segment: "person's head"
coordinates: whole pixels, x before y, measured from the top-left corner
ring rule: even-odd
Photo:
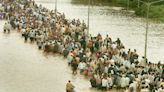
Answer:
[[[68,80],[69,83],[72,81]]]
[[[143,59],[146,57],[142,56]]]

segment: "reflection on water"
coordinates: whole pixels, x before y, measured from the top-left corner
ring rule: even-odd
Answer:
[[[122,41],[126,47],[126,48],[137,49],[137,52],[141,55],[145,55],[143,54],[144,52],[145,28],[145,24],[144,20],[139,18],[129,17],[124,14],[120,13],[119,9],[115,7],[103,6],[94,6],[91,8],[90,23],[90,33],[93,35],[100,33],[104,36],[107,34],[109,34],[113,39],[114,40],[119,37]],[[164,41],[163,43],[164,37],[164,24],[161,24],[151,23],[148,35],[148,58],[151,62],[155,62],[162,61],[164,64],[164,58],[162,54],[163,51],[164,53]],[[64,12],[67,18],[74,19],[72,18],[83,20],[87,23],[87,12],[88,8],[86,5],[82,4],[71,3],[71,1],[75,2],[76,0],[58,0],[58,11],[63,12]],[[49,9],[54,9],[55,7],[54,1],[48,0],[36,0],[38,4],[41,4]],[[111,10],[114,8],[116,11]],[[49,2],[50,3],[45,3],[45,2]],[[79,0],[81,1],[83,0]]]

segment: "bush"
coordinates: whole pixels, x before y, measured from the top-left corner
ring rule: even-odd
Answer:
[[[164,15],[163,17],[164,13],[164,5],[154,5],[156,6],[152,6],[150,7],[149,16],[150,19],[156,20],[164,22]],[[146,17],[147,13],[147,9],[146,6],[142,5],[140,8],[135,10],[136,15],[144,17]]]
[[[154,20],[163,21],[164,23],[164,15],[163,17],[164,13],[164,1],[159,3],[158,3],[151,6],[149,14],[149,18]],[[145,5],[141,3],[140,4],[140,8],[137,7],[138,3],[138,1],[136,0],[129,0],[129,9],[130,9],[134,10],[137,16],[146,17],[147,12],[146,14],[147,9]],[[103,5],[106,4],[104,5],[121,6],[126,8],[127,6],[128,0],[91,0],[93,4],[100,3]],[[72,3],[78,3],[87,5],[88,4],[88,0],[72,0]],[[145,2],[149,1],[151,2],[154,1],[158,1],[156,0],[141,0]]]

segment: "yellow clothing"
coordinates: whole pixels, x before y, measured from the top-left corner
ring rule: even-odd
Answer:
[[[67,83],[66,86],[66,90],[70,92],[72,92],[74,88],[74,87],[71,83]]]

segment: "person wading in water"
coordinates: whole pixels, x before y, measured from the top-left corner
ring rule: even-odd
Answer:
[[[69,80],[67,84],[66,85],[66,92],[74,92],[74,90],[75,86],[72,84],[70,80]]]

